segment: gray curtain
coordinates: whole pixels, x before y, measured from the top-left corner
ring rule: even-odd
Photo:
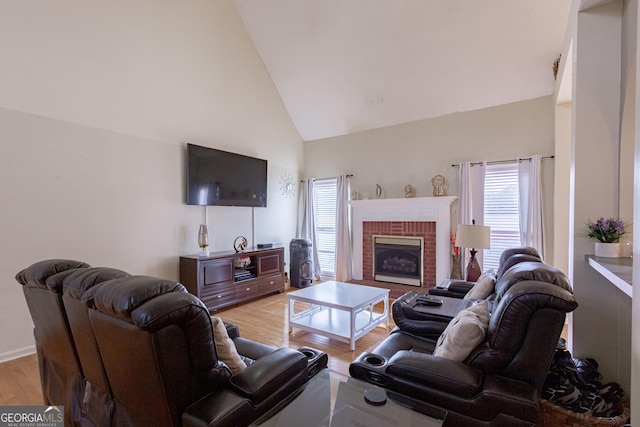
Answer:
[[[544,231],[543,212],[542,193],[541,170],[541,155],[534,155],[529,159],[519,160],[518,165],[519,194],[520,212],[520,224],[521,244],[536,248],[544,260]]]
[[[337,178],[337,188],[336,225],[335,280],[344,282],[353,278],[352,270],[351,243],[350,216],[349,212],[350,180],[345,174]]]
[[[314,198],[314,190],[315,180],[312,178],[303,181],[303,215],[300,233],[300,237],[310,240],[312,244],[313,276],[312,280],[320,280],[320,271],[321,273],[317,249],[317,241],[315,223]]]

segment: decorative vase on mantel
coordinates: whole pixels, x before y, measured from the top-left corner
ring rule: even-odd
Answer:
[[[616,242],[617,243],[609,243],[595,242],[595,256],[599,257],[603,257],[616,258],[620,256],[620,243]]]

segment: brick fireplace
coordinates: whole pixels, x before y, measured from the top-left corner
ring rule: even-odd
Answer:
[[[363,255],[362,262],[363,280],[374,280],[374,236],[421,237],[423,245],[422,250],[422,264],[421,262],[422,274],[419,276],[422,280],[422,286],[431,287],[436,285],[436,224],[434,221],[422,222],[384,221],[367,221],[363,223]],[[402,283],[402,281],[391,281],[393,283]]]
[[[457,211],[457,197],[426,197],[422,198],[357,200],[351,201],[353,224],[353,263],[355,280],[373,281],[373,244],[372,240],[374,235],[395,236],[418,236],[424,238],[422,283],[422,287],[429,288],[445,280],[450,274],[451,249],[449,238],[453,216]],[[406,286],[407,290],[416,290],[416,286]]]

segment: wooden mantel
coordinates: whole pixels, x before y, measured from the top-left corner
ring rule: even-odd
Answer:
[[[351,201],[353,224],[353,255],[354,279],[363,280],[363,222],[372,221],[432,221],[436,223],[436,284],[444,281],[450,274],[451,249],[449,237],[451,230],[452,218],[457,212],[457,206],[458,198],[452,196],[437,197],[355,200]]]

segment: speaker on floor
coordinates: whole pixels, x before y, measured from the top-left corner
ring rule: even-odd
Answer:
[[[290,243],[290,278],[292,287],[301,288],[309,286],[312,284],[313,273],[312,244],[310,240],[306,239],[292,239]]]

